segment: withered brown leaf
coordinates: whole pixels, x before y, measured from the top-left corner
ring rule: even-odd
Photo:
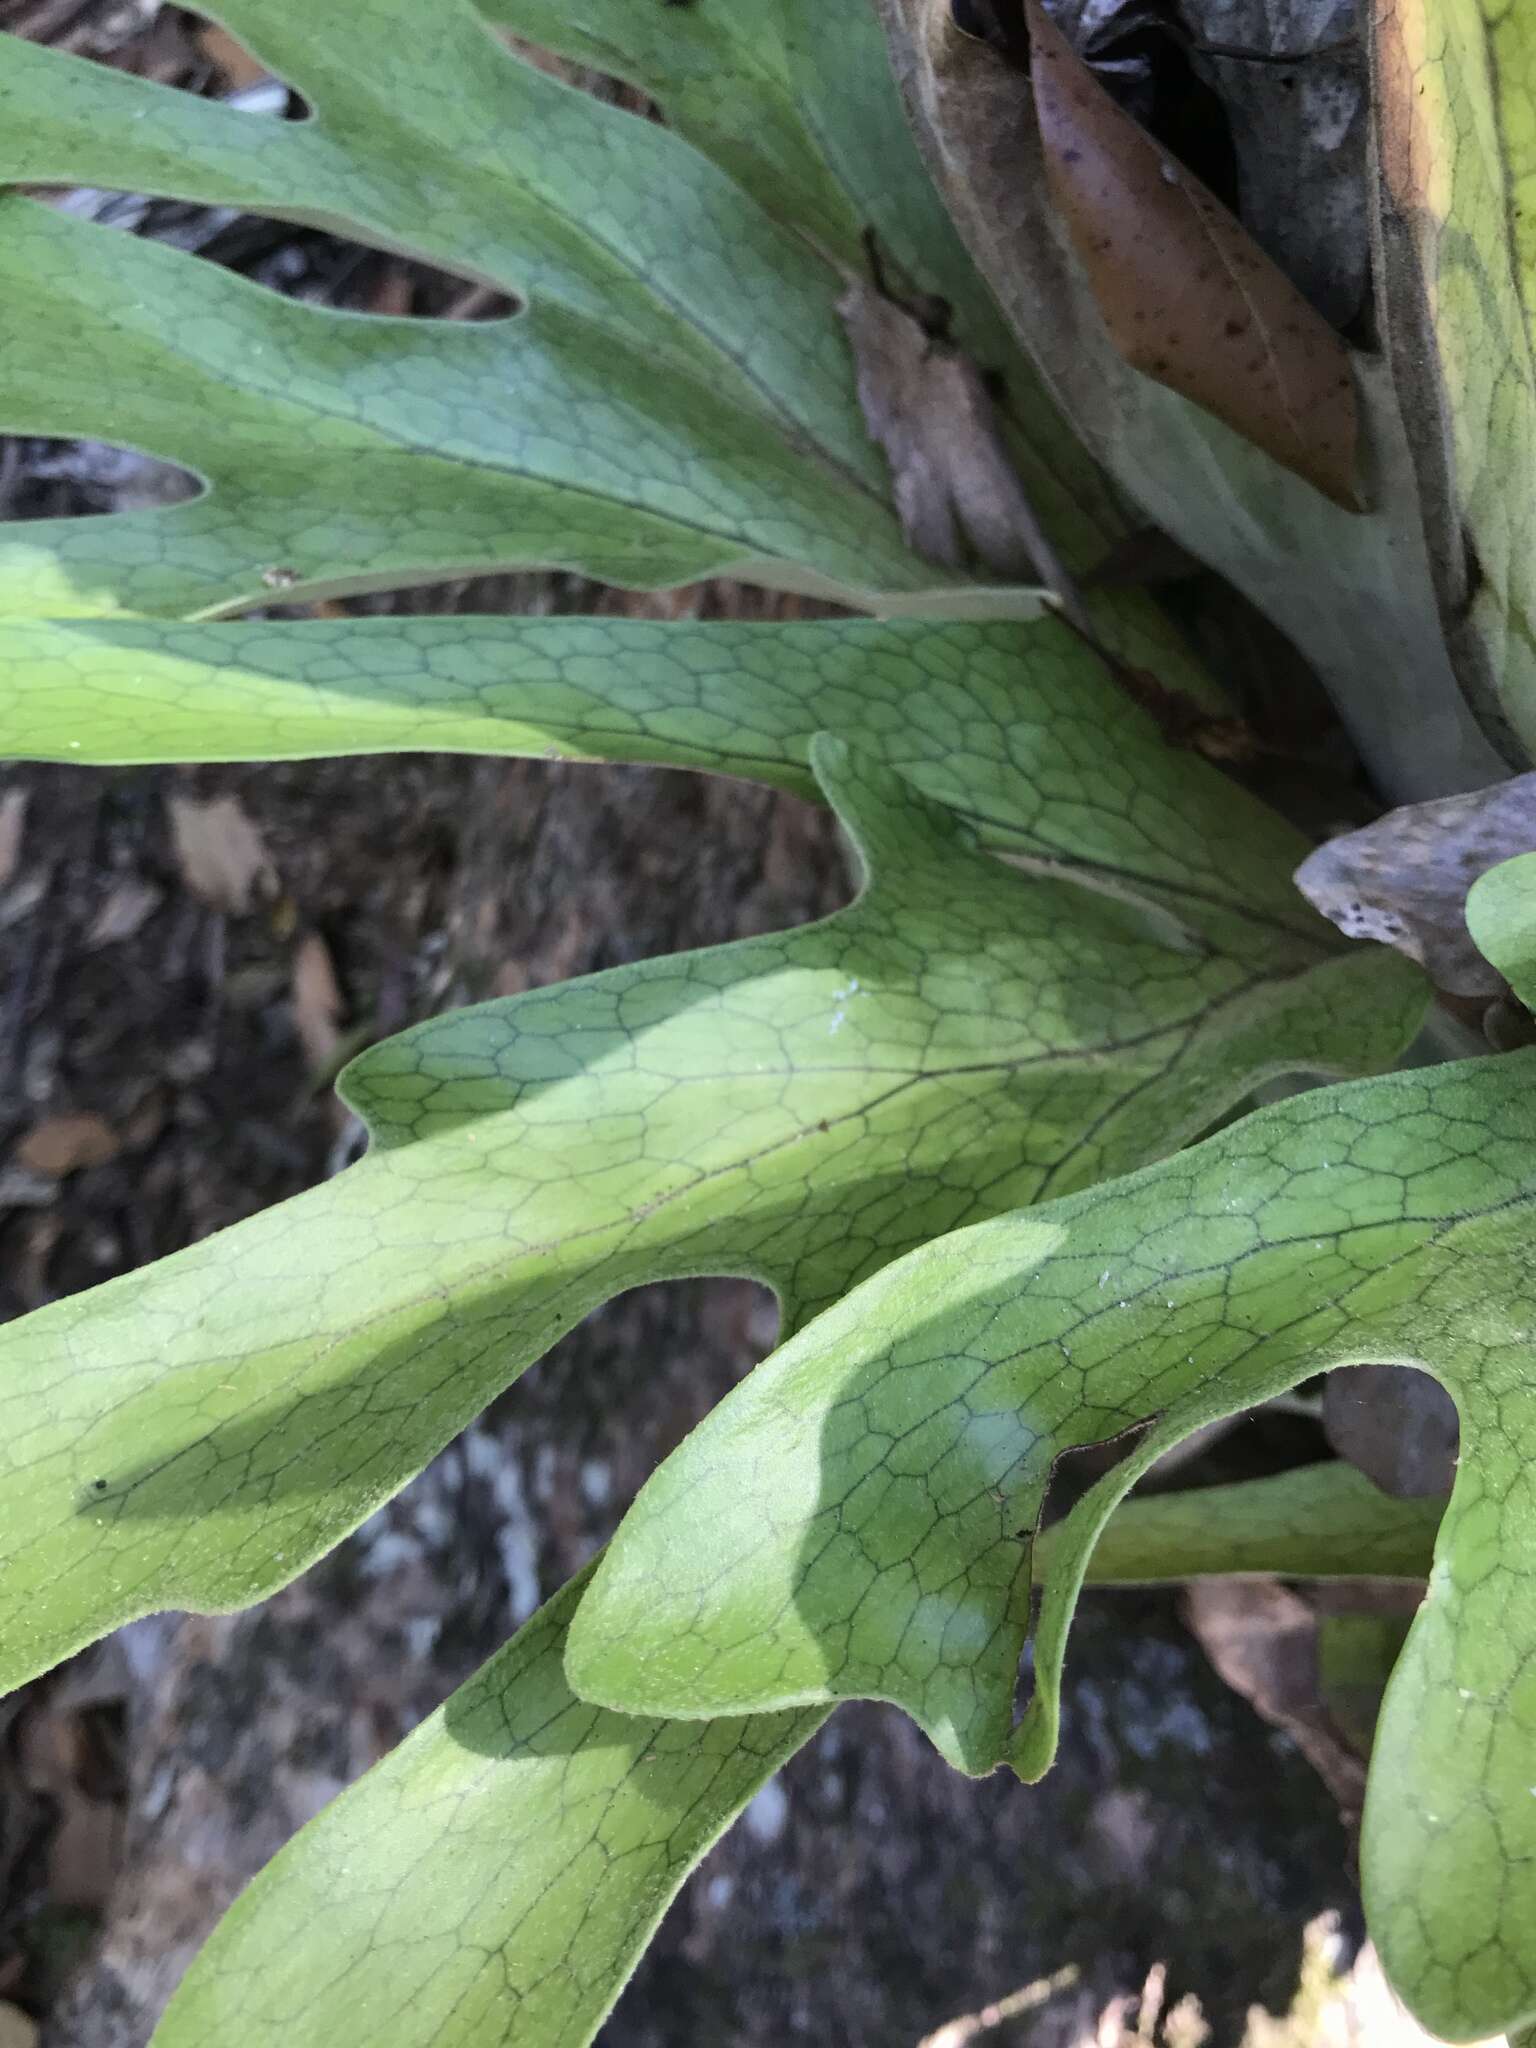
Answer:
[[[1114,345],[1128,363],[1209,411],[1348,510],[1360,509],[1356,478],[1359,427],[1355,389],[1345,344],[1213,194],[1122,111],[1036,0],[1024,0],[1033,48],[1031,78],[1052,198],[1071,237]]]

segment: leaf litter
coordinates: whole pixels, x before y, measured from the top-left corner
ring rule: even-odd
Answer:
[[[1423,965],[1438,987],[1453,995],[1491,998],[1503,994],[1505,980],[1478,949],[1466,924],[1466,894],[1481,875],[1508,859],[1536,849],[1536,772],[1482,790],[1394,809],[1371,825],[1325,842],[1297,868],[1296,881],[1303,894],[1348,937],[1385,942]]]
[[[1357,401],[1346,345],[1215,195],[1118,106],[1037,0],[1025,0],[1033,45],[1031,79],[1051,192],[1082,263],[1112,342],[1128,363],[1212,413],[1347,510],[1359,510]]]

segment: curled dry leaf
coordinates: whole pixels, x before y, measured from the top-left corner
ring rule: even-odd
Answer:
[[[293,958],[291,989],[295,1028],[312,1073],[323,1073],[334,1061],[341,1042],[340,1021],[346,1007],[329,948],[319,932],[310,931],[299,942]]]
[[[15,1161],[22,1168],[50,1179],[60,1179],[72,1172],[107,1163],[121,1150],[119,1138],[103,1118],[90,1112],[49,1117],[36,1125],[16,1146]]]
[[[172,795],[167,800],[176,854],[187,888],[214,908],[237,916],[247,913],[258,896],[270,894],[276,889],[276,871],[260,834],[235,797],[226,796],[207,801]]]
[[[895,501],[905,536],[916,551],[938,564],[962,570],[978,566],[1009,581],[1044,581],[1063,594],[1064,576],[1003,446],[989,395],[979,370],[960,350],[928,332],[911,311],[861,280],[848,288],[837,306],[855,358],[859,402],[870,433],[890,464]]]
[[[1273,1580],[1212,1579],[1195,1581],[1184,1593],[1185,1619],[1223,1680],[1251,1703],[1264,1719],[1284,1730],[1318,1772],[1347,1816],[1358,1816],[1364,1799],[1365,1764],[1331,1712],[1320,1666],[1319,1632],[1312,1607],[1300,1593]]]
[[[1051,194],[1082,262],[1110,336],[1125,361],[1209,411],[1346,509],[1357,510],[1357,403],[1347,348],[1215,196],[1119,108],[1036,0],[1024,0],[1033,46],[1031,77]]]
[[[1494,997],[1503,993],[1504,979],[1479,951],[1466,924],[1467,892],[1482,874],[1506,860],[1536,849],[1536,772],[1481,791],[1399,808],[1367,827],[1325,843],[1295,873],[1300,891],[1349,937],[1382,941],[1421,963],[1441,990],[1466,997]]]

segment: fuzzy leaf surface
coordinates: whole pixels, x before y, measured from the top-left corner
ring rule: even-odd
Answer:
[[[1417,1580],[1427,1578],[1445,1502],[1431,1498],[1399,1498],[1382,1491],[1356,1467],[1337,1459],[1259,1479],[1131,1497],[1116,1508],[1090,1554],[1082,1584],[1103,1587],[1177,1584],[1199,1577],[1272,1577],[1321,1580],[1358,1577]],[[1048,1583],[1058,1545],[1058,1523],[1035,1538],[1030,1567],[1039,1582]]]
[[[463,0],[449,0],[426,49],[405,0],[352,0],[319,16],[291,0],[226,0],[220,18],[308,97],[314,119],[273,123],[21,41],[0,43],[0,179],[142,190],[317,223],[364,243],[417,256],[513,295],[519,314],[478,324],[349,315],[279,298],[207,263],[16,197],[6,199],[0,283],[17,316],[6,336],[5,425],[133,443],[201,477],[203,496],[170,508],[14,525],[0,543],[0,613],[17,618],[123,613],[208,617],[261,605],[525,565],[575,570],[615,584],[653,589],[723,572],[894,616],[1030,617],[1035,592],[939,567],[914,553],[859,407],[853,360],[835,309],[851,278],[885,281],[902,302],[930,306],[996,402],[999,447],[1019,474],[1021,497],[1073,574],[1091,570],[1126,532],[1125,515],[1005,329],[920,167],[874,25],[861,0],[713,3],[707,11],[593,8],[573,23],[538,0],[497,0],[501,26],[640,79],[680,116],[677,134],[572,88],[514,55]],[[1209,706],[1221,694],[1144,592],[1095,593],[1092,628],[1117,656]]]
[[[1023,876],[969,846],[961,824],[870,758],[828,738],[816,746],[817,771],[854,837],[869,884],[852,907],[804,930],[626,968],[429,1021],[360,1057],[342,1083],[374,1138],[368,1157],[325,1185],[154,1266],[47,1308],[0,1332],[0,1653],[11,1684],[120,1620],[166,1605],[225,1608],[260,1598],[342,1537],[591,1307],[639,1282],[704,1273],[754,1274],[778,1289],[794,1322],[922,1239],[1158,1156],[1205,1127],[1270,1072],[1378,1069],[1412,1036],[1423,1001],[1416,973],[1388,952],[1349,958],[1265,931],[1256,953],[1202,957],[1139,903],[1050,872]],[[1210,922],[1253,932],[1234,912],[1211,911]]]
[[[526,2048],[589,2041],[681,1879],[772,1772],[822,1724],[821,1709],[699,1724],[618,1717],[576,1699],[563,1675],[566,1626],[592,1574],[577,1577],[435,1715],[305,1829],[243,1894],[196,1961],[156,2035],[156,2048],[197,2048],[219,2039],[307,2048],[352,2031],[441,2048],[493,2048],[513,2022]],[[1325,1578],[1346,1572],[1422,1578],[1428,1571],[1440,1504],[1392,1500],[1347,1464],[1331,1463],[1263,1480],[1128,1501],[1115,1512],[1089,1561],[1089,1585],[1170,1583],[1234,1571]],[[1035,1544],[1035,1571],[1050,1574],[1050,1537]],[[308,1938],[323,1923],[324,1945]]]
[[[607,618],[455,618],[178,624],[114,619],[19,622],[9,629],[16,660],[0,715],[0,751],[18,757],[96,764],[221,759],[270,760],[402,750],[448,750],[659,763],[740,775],[815,797],[808,746],[816,730],[836,730],[963,815],[988,842],[1169,902],[1198,925],[1211,909],[1235,919],[1205,942],[1244,953],[1299,942],[1310,960],[1329,937],[1290,884],[1306,841],[1199,757],[1170,746],[1077,637],[1049,618],[1025,627],[858,621],[793,624],[658,623]]]
[[[564,1632],[587,1575],[572,1580],[483,1669],[364,1778],[314,1819],[246,1889],[195,1962],[154,2036],[155,2048],[204,2048],[216,2041],[266,2048],[321,2048],[338,2040],[387,2041],[399,2048],[578,2048],[592,2039],[684,1877],[757,1790],[823,1721],[817,1710],[700,1725],[618,1717],[575,1700],[563,1677]]]
[[[618,0],[597,0],[574,11],[560,0],[481,0],[481,13],[538,44],[636,83],[659,103],[671,124],[734,177],[768,213],[807,236],[851,277],[867,277],[871,235],[894,290],[943,304],[948,332],[997,382],[1012,454],[1031,502],[1071,568],[1086,571],[1124,528],[1124,515],[1032,363],[1019,347],[966,251],[924,166],[899,100],[875,14],[864,0],[712,0],[708,7],[653,9]],[[1128,615],[1144,608],[1139,599],[1118,599],[1106,609]]]
[[[1536,298],[1536,22],[1529,8],[1493,0],[1373,0],[1374,43],[1388,352],[1408,405],[1420,420],[1422,492],[1441,570],[1441,596],[1478,705],[1490,728],[1504,733],[1511,760],[1536,750],[1536,524],[1530,481],[1536,462],[1536,364],[1531,333]]]
[[[1503,862],[1478,878],[1467,897],[1466,914],[1468,927],[1481,953],[1507,981],[1527,1008],[1536,1009],[1536,853],[1527,853]]]
[[[8,37],[0,70],[0,177],[140,190],[305,220],[502,288],[525,308],[517,317],[479,324],[363,317],[285,300],[214,266],[12,195],[3,202],[7,428],[129,442],[193,470],[208,487],[193,504],[102,519],[30,522],[9,532],[0,559],[0,603],[7,612],[209,612],[263,602],[275,585],[302,595],[524,564],[569,568],[644,588],[733,568],[780,585],[896,604],[951,580],[907,551],[854,397],[851,366],[834,311],[839,272],[678,136],[569,87],[506,50],[462,0],[438,8],[426,39],[407,0],[357,0],[319,14],[290,0],[223,0],[219,18],[312,103],[312,121],[274,123]]]
[[[1462,2040],[1503,2032],[1536,2014],[1536,1548],[1536,1394],[1533,1390],[1536,1053],[1397,1075],[1297,1097],[1137,1175],[929,1245],[887,1268],[792,1339],[716,1410],[650,1481],[622,1526],[573,1622],[566,1666],[578,1694],[622,1710],[710,1715],[872,1696],[898,1702],[962,1768],[985,1772],[1006,1756],[1028,1778],[1047,1769],[1055,1747],[1061,1665],[1076,1591],[1102,1525],[1137,1477],[1189,1432],[1335,1365],[1387,1361],[1419,1366],[1447,1385],[1461,1411],[1462,1457],[1428,1589],[1385,1701],[1364,1823],[1363,1872],[1370,1925],[1395,1985],[1431,2031]],[[1057,1455],[1140,1428],[1135,1448],[1086,1494],[1052,1536],[1052,1567],[1034,1640],[1035,1693],[1016,1732],[1012,1696],[1029,1620],[1028,1541]]]

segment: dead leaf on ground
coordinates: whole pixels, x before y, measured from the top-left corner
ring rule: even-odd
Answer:
[[[55,1180],[76,1171],[104,1164],[115,1158],[121,1148],[119,1138],[104,1118],[90,1112],[50,1117],[38,1123],[16,1144],[14,1161],[26,1170]]]
[[[391,317],[407,317],[412,313],[415,299],[415,279],[410,268],[401,260],[384,265],[371,296],[369,309],[373,314]],[[347,617],[346,609],[334,600],[321,600],[311,608],[316,616]]]
[[[1347,1826],[1358,1820],[1382,1697],[1423,1594],[1422,1584],[1364,1578],[1290,1587],[1271,1580],[1212,1578],[1191,1583],[1183,1597],[1185,1620],[1222,1679],[1293,1740],[1334,1795]]]
[[[129,877],[116,884],[103,901],[85,935],[84,943],[91,948],[116,943],[134,936],[162,902],[163,892],[153,884],[139,878]]]
[[[295,1026],[310,1069],[315,1074],[325,1073],[333,1064],[342,1041],[340,1023],[346,1007],[329,948],[318,932],[307,933],[295,950],[291,978],[291,994]]]
[[[154,1144],[163,1131],[169,1112],[169,1097],[163,1089],[151,1086],[125,1119],[122,1129],[123,1147],[130,1151],[145,1150]]]
[[[35,2048],[39,2038],[38,2024],[14,2005],[4,2004],[0,2006],[0,2048]]]
[[[0,888],[4,888],[12,879],[19,865],[28,801],[26,790],[12,788],[0,796]]]
[[[1041,581],[1066,598],[1065,575],[1039,525],[1002,442],[992,401],[978,369],[962,352],[928,332],[914,314],[868,282],[852,284],[837,305],[855,358],[858,398],[870,433],[889,461],[896,505],[907,540],[926,559],[961,571],[979,566],[1008,581]]]
[[[258,897],[275,894],[278,884],[277,872],[260,834],[235,797],[226,796],[204,801],[172,794],[167,801],[177,859],[187,888],[201,899],[220,911],[235,915],[247,914]]]
[[[1031,75],[1050,191],[1072,238],[1112,341],[1127,362],[1215,415],[1347,510],[1360,510],[1357,482],[1357,400],[1346,346],[1220,201],[1118,106],[1047,15],[1040,0],[1024,0],[1033,48]]]
[[[1316,1616],[1303,1595],[1273,1580],[1200,1579],[1187,1588],[1182,1599],[1186,1620],[1221,1678],[1253,1705],[1262,1717],[1285,1731],[1322,1777],[1347,1819],[1357,1818],[1364,1798],[1365,1764],[1330,1711],[1323,1687]]]
[[[1465,903],[1470,886],[1487,870],[1521,853],[1536,850],[1536,772],[1484,790],[1393,810],[1368,827],[1324,843],[1297,869],[1295,879],[1302,893],[1348,937],[1385,942],[1423,965],[1438,988],[1455,995],[1492,998],[1503,993],[1503,979],[1478,950],[1465,923]]]
[[[54,1817],[47,1853],[47,1889],[51,1905],[100,1913],[119,1873],[124,1816],[120,1758],[103,1755],[102,1724],[90,1697],[66,1683],[47,1696],[41,1711],[26,1722],[20,1740],[21,1773],[27,1788],[49,1801]]]

